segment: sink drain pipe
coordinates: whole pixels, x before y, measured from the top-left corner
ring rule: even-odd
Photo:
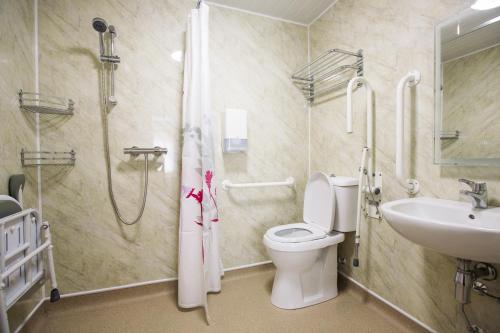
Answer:
[[[488,293],[486,286],[477,280],[480,278],[487,281],[495,280],[497,277],[496,269],[490,264],[480,262],[473,264],[471,260],[461,259],[457,259],[457,269],[455,277],[455,298],[459,303],[461,312],[465,319],[468,331],[472,333],[480,333],[484,331],[476,325],[472,325],[465,311],[465,305],[471,303],[471,290],[476,290],[479,294],[488,296],[499,300],[500,298]]]

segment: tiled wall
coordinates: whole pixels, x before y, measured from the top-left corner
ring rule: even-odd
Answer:
[[[261,240],[265,231],[274,225],[295,222],[302,218],[302,199],[307,172],[306,150],[307,146],[307,117],[306,106],[299,92],[291,83],[290,74],[298,67],[307,61],[307,31],[304,27],[212,6],[211,25],[211,74],[213,106],[219,117],[217,124],[222,125],[222,112],[227,108],[240,108],[248,110],[248,126],[249,146],[247,154],[221,154],[220,134],[216,134],[217,148],[217,170],[219,174],[219,183],[224,179],[239,182],[281,181],[291,176],[297,181],[295,189],[274,187],[270,188],[236,189],[225,191],[219,186],[218,192],[223,221],[222,234],[223,261],[229,267],[269,260]]]
[[[34,150],[36,146],[36,122],[34,114],[20,110],[17,93],[19,89],[35,92],[34,35],[34,9],[32,0],[6,0],[0,2],[0,144],[0,194],[8,195],[8,180],[11,175],[23,173],[26,177],[23,199],[25,207],[37,207],[37,187],[36,168],[21,168],[20,149]],[[43,296],[39,288],[34,288],[32,292],[23,297],[9,310],[8,315],[11,329],[15,329]]]
[[[56,268],[62,292],[81,291],[159,279],[176,276],[178,237],[178,212],[180,173],[182,64],[170,58],[173,52],[184,48],[186,17],[196,2],[188,1],[104,1],[42,0],[39,5],[40,33],[40,82],[42,91],[75,99],[75,115],[67,118],[44,118],[41,124],[41,139],[43,149],[76,149],[77,159],[75,167],[44,168],[42,175],[44,217],[53,222]],[[293,68],[306,61],[307,28],[216,7],[211,7],[210,43],[212,95],[215,124],[220,125],[220,116],[226,107],[241,108],[248,110],[249,150],[245,155],[221,155],[219,128],[216,137],[219,205],[222,219],[221,250],[224,266],[230,267],[268,260],[261,239],[267,227],[299,218],[303,185],[306,174],[306,114],[303,102],[288,77]],[[143,177],[141,161],[131,161],[121,152],[125,146],[166,146],[169,151],[164,161],[150,164],[148,201],[142,221],[133,226],[124,226],[115,218],[108,195],[103,146],[102,114],[99,103],[99,89],[98,34],[91,28],[91,19],[97,16],[102,17],[117,28],[118,34],[116,50],[122,59],[116,73],[116,94],[118,103],[108,116],[112,157],[113,180],[118,203],[125,216],[132,217],[139,207]],[[298,179],[297,192],[290,189],[249,190],[224,192],[219,184],[225,177],[233,181],[258,181],[283,179],[291,175]]]
[[[36,173],[34,168],[22,170],[20,158],[20,149],[34,150],[36,142],[36,124],[34,114],[19,110],[18,90],[22,88],[26,91],[34,92],[35,87],[34,50],[34,11],[32,1],[28,0],[19,1],[9,0],[0,3],[0,108],[1,115],[0,128],[0,154],[1,158],[0,169],[0,194],[8,194],[8,182],[11,175],[25,172],[27,179],[25,190],[25,206],[33,206],[37,204],[36,197]]]
[[[407,142],[410,146],[411,161],[409,171],[421,184],[421,195],[456,200],[466,200],[459,196],[458,178],[485,179],[488,184],[491,203],[498,205],[500,198],[500,171],[494,168],[442,167],[433,164],[434,66],[434,24],[470,5],[471,1],[460,0],[438,1],[400,1],[340,0],[316,22],[310,28],[312,57],[328,49],[337,47],[352,50],[363,49],[365,58],[365,75],[373,87],[375,93],[376,113],[376,167],[384,173],[383,186],[383,202],[407,197],[405,190],[395,179],[394,153],[395,149],[395,98],[396,87],[398,80],[412,68],[422,71],[422,82],[417,86],[416,110],[412,114],[407,108]],[[341,269],[386,299],[440,332],[460,332],[464,330],[463,319],[459,316],[454,298],[454,287],[455,259],[419,247],[399,235],[384,221],[370,220],[363,223],[359,269],[346,264]],[[345,97],[341,96],[313,107],[311,111],[311,137],[312,171],[321,170],[339,175],[355,175],[360,161],[364,138],[364,126],[365,110],[364,92],[361,88],[355,95],[354,134],[345,133]],[[500,327],[498,313],[500,306],[490,299],[473,295],[472,306],[468,306],[472,321],[493,332],[498,331]],[[353,246],[353,237],[347,237],[340,250],[340,255],[348,258],[347,262],[351,262]],[[489,283],[491,291],[500,293],[500,283]],[[412,100],[407,96],[408,106]]]

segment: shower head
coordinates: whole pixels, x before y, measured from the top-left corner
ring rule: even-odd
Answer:
[[[105,51],[104,48],[104,44],[103,35],[106,31],[108,27],[106,21],[101,18],[97,17],[92,20],[92,26],[99,34],[99,35],[100,55],[103,56]]]
[[[94,29],[100,33],[105,33],[108,27],[106,22],[104,19],[97,17],[92,20],[92,25]]]

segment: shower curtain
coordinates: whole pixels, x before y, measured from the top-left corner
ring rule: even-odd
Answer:
[[[221,261],[219,256],[218,235],[218,217],[214,171],[215,164],[213,146],[212,119],[209,90],[208,23],[209,7],[202,3],[199,9],[193,9],[188,19],[188,25],[186,35],[186,50],[184,68],[183,103],[183,136],[179,236],[178,285],[178,303],[180,307],[187,308],[203,306],[208,321],[207,293],[221,291],[221,277],[223,273]]]

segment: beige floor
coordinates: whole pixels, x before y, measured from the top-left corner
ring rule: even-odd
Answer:
[[[339,294],[337,298],[312,307],[296,310],[282,310],[275,307],[270,303],[270,295],[274,273],[273,267],[268,265],[248,270],[227,273],[223,281],[223,292],[209,297],[210,312],[212,320],[210,327],[206,324],[202,309],[185,311],[177,308],[176,301],[175,283],[163,284],[79,297],[67,298],[53,304],[49,304],[37,313],[22,332],[42,332],[163,332],[288,332],[426,332],[379,302],[369,297],[356,287],[341,281]]]

